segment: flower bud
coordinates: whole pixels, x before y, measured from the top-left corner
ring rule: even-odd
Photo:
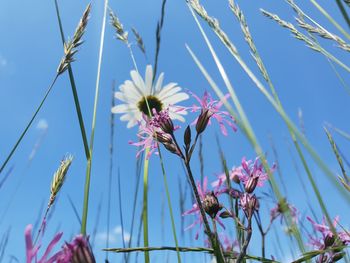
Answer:
[[[257,185],[259,178],[257,177],[250,177],[246,183],[244,187],[246,192],[248,193],[252,193],[255,189]]]
[[[184,136],[184,142],[186,149],[189,149],[191,142],[191,130],[189,125],[188,125],[185,131]]]
[[[169,118],[163,118],[161,122],[160,123],[160,127],[164,132],[169,134],[173,134],[174,130],[174,126],[172,121],[169,116]]]
[[[165,133],[161,132],[156,132],[155,135],[157,141],[164,144],[165,143],[172,143],[173,141],[173,140],[170,134]]]
[[[235,189],[232,188],[228,190],[228,194],[233,198],[237,199],[240,198],[241,192]]]
[[[337,253],[333,255],[331,259],[333,260],[329,262],[336,262],[343,258],[345,254],[344,252],[339,252],[341,253]]]
[[[198,134],[202,133],[206,128],[210,118],[212,115],[212,113],[208,110],[210,109],[202,109],[197,121],[196,126],[196,130]]]
[[[164,147],[169,151],[174,154],[180,155],[178,149],[174,143],[172,141],[171,143],[166,142],[162,144],[165,146]]]
[[[220,205],[218,200],[213,191],[211,192],[206,194],[204,200],[202,201],[203,203],[203,207],[205,211],[211,218],[215,218],[217,214],[222,208],[222,206]]]
[[[329,247],[333,245],[335,241],[334,235],[332,233],[328,233],[330,234],[327,234],[324,240],[325,247]]]
[[[254,212],[258,210],[259,210],[260,205],[258,200],[254,194],[244,193],[240,196],[240,205],[248,218],[251,218]]]
[[[232,178],[232,179],[236,184],[240,184],[240,180],[238,174],[236,173],[234,173],[231,178]]]

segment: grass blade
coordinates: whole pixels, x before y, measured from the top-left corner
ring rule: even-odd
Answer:
[[[176,246],[177,258],[178,263],[182,263],[181,262],[180,252],[178,248],[179,247],[178,242],[176,231],[175,223],[174,218],[172,206],[170,196],[167,180],[167,178],[164,164],[160,148],[158,143],[158,149],[160,162],[163,176],[164,181],[164,185],[166,192],[167,199],[168,203],[170,216],[171,220],[172,229],[174,240]]]
[[[97,70],[97,74],[95,92],[94,106],[92,120],[92,126],[90,139],[89,150],[89,158],[87,161],[86,175],[84,191],[84,195],[83,208],[82,217],[81,234],[86,235],[87,220],[88,214],[89,193],[90,189],[91,172],[92,160],[92,155],[93,151],[96,120],[97,110],[99,94],[100,80],[102,60],[103,53],[104,47],[104,39],[106,23],[107,12],[108,4],[108,0],[105,0],[104,5],[104,11],[101,31],[100,42],[99,54]]]
[[[149,148],[146,148],[144,156],[143,186],[143,210],[142,215],[143,229],[144,245],[145,247],[149,247],[148,233],[148,179],[149,165],[149,161],[147,158],[148,154],[150,150]],[[144,256],[145,263],[149,263],[150,262],[149,253],[148,251],[145,251]]]
[[[316,0],[310,0],[310,1],[325,17],[341,32],[346,38],[350,40],[350,35],[339,25],[325,9],[320,5],[318,3]]]
[[[120,181],[120,171],[118,168],[118,191],[119,209],[119,213],[121,225],[121,233],[123,248],[126,248],[125,240],[124,229],[123,213],[122,204],[121,184]],[[127,258],[125,253],[124,256],[124,261],[127,262]]]
[[[56,74],[56,75],[51,83],[44,96],[39,105],[35,111],[27,125],[21,134],[19,138],[11,150],[9,154],[6,158],[4,162],[2,164],[0,168],[0,175],[4,169],[14,153],[25,135],[32,124],[37,115],[42,107],[47,98],[51,91],[58,78],[59,74]]]
[[[74,77],[72,68],[70,64],[68,66],[68,72],[72,90],[77,115],[79,123],[84,147],[86,158],[87,159],[89,159],[89,147],[86,134],[84,122],[82,114],[78,95]],[[63,46],[65,43],[65,39],[63,27],[61,19],[57,0],[55,0],[55,5],[56,13],[59,25],[60,33]]]

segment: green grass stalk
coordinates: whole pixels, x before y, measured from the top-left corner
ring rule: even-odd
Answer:
[[[149,161],[147,157],[150,150],[147,146],[144,156],[144,160],[143,189],[143,210],[142,214],[143,228],[144,246],[149,248],[148,229],[148,185],[149,165]],[[145,263],[149,263],[150,262],[149,253],[148,251],[145,251],[144,256]]]
[[[98,103],[100,78],[101,70],[102,58],[104,46],[104,38],[106,22],[108,2],[108,0],[105,0],[104,5],[104,10],[102,26],[101,31],[100,42],[99,55],[97,73],[95,92],[94,107],[93,112],[92,123],[92,127],[90,139],[89,156],[90,157],[87,161],[86,174],[84,192],[83,210],[82,215],[82,219],[81,234],[86,235],[87,220],[88,214],[89,193],[90,189],[91,172],[92,158],[95,131],[96,119],[97,107]]]
[[[166,192],[167,199],[171,221],[172,229],[175,245],[177,249],[176,251],[177,253],[177,259],[178,263],[182,263],[181,262],[180,252],[178,248],[179,247],[178,242],[176,231],[175,223],[172,206],[170,196],[167,180],[167,178],[164,164],[161,151],[158,143],[157,143],[159,155],[159,158],[163,176],[164,184]]]
[[[333,18],[318,2],[314,0],[310,0],[310,1],[325,17],[341,32],[346,38],[350,40],[350,34],[346,32],[346,30],[341,27]]]
[[[72,68],[70,64],[68,66],[68,72],[72,91],[78,119],[79,123],[84,147],[86,158],[87,159],[89,159],[89,147],[86,134],[84,122],[81,109],[77,90],[74,77]],[[55,5],[56,13],[59,25],[60,33],[63,46],[65,42],[65,39],[63,27],[61,19],[60,14],[59,8],[57,0],[55,0]]]

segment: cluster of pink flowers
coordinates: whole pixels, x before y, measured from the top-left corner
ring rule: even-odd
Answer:
[[[138,142],[134,142],[130,141],[129,144],[140,147],[136,157],[140,157],[138,156],[147,149],[149,149],[148,158],[154,153],[157,154],[158,142],[162,143],[167,149],[173,153],[180,155],[179,151],[173,140],[173,132],[181,127],[173,125],[169,109],[167,109],[157,112],[156,109],[152,109],[152,116],[150,117],[143,114],[143,120],[139,122],[139,131],[137,135],[139,139]],[[199,105],[194,104],[192,107],[178,107],[179,111],[183,112],[187,111],[196,112],[200,111],[200,115],[193,121],[192,125],[196,125],[196,130],[198,134],[202,133],[213,118],[218,122],[222,133],[227,136],[227,130],[225,126],[226,124],[234,131],[238,130],[234,124],[234,119],[228,112],[219,110],[223,106],[223,101],[214,100],[208,92],[205,92],[203,98],[201,99],[193,93],[189,92],[199,103]],[[227,99],[228,95],[224,97]]]

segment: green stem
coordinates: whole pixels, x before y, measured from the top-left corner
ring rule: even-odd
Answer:
[[[142,214],[143,222],[144,245],[145,247],[149,247],[148,236],[148,179],[149,161],[147,158],[148,154],[150,150],[149,148],[146,148],[144,158],[144,171],[143,184],[144,182],[143,189],[143,216]],[[145,251],[144,255],[145,259],[145,263],[149,263],[150,262],[149,253],[148,251]]]
[[[46,100],[54,85],[59,75],[57,73],[53,80],[45,94],[43,98],[33,115],[26,127],[15,144],[7,157],[4,162],[1,166],[0,170],[0,174],[4,169],[19,145],[26,133],[30,127],[41,108]]]
[[[89,147],[86,134],[84,122],[82,115],[79,99],[77,91],[73,73],[71,65],[69,63],[68,68],[68,72],[72,90],[77,115],[79,122],[81,133],[81,134],[83,141],[86,158],[87,159],[91,158],[90,157],[89,152]],[[63,46],[65,42],[65,38],[61,19],[58,5],[57,0],[55,0],[55,5],[56,13],[58,20],[60,31],[60,33]]]
[[[216,237],[212,232],[202,204],[193,176],[190,165],[188,161],[189,160],[184,160],[185,165],[187,172],[188,177],[191,184],[192,189],[202,218],[203,219],[203,223],[205,230],[205,232],[209,239],[212,247],[214,251],[215,256],[218,263],[223,263],[225,262],[224,257],[222,253],[222,251],[220,247],[220,244]]]
[[[325,17],[341,32],[346,38],[350,40],[350,35],[337,23],[327,11],[314,0],[310,0],[310,1]]]
[[[86,236],[86,231],[88,211],[89,196],[90,184],[91,175],[92,155],[93,151],[94,139],[96,120],[99,92],[101,67],[102,63],[102,59],[104,43],[104,38],[106,22],[107,10],[108,4],[108,0],[105,0],[104,7],[104,12],[100,40],[99,56],[97,74],[95,92],[94,107],[93,112],[92,123],[92,127],[90,139],[89,158],[87,161],[86,176],[85,182],[83,207],[81,233]]]
[[[344,18],[344,19],[347,23],[350,28],[350,20],[348,15],[344,7],[342,2],[340,1],[342,0],[336,0],[338,7],[340,10]]]
[[[308,177],[321,208],[321,209],[325,216],[328,222],[330,228],[334,235],[337,236],[337,234],[334,226],[333,225],[332,220],[330,217],[325,204],[323,200],[322,196],[319,190],[313,177],[305,159],[303,155],[299,145],[295,137],[295,136],[292,135],[292,138],[296,148],[299,156],[301,160]]]
[[[166,173],[162,156],[159,144],[157,144],[159,155],[162,172],[163,176],[166,193],[169,209],[172,227],[172,230],[175,243],[176,247],[177,257],[179,263],[181,262],[180,252],[178,248],[179,248],[178,243],[178,239],[177,239],[175,223],[174,218],[169,191]]]

